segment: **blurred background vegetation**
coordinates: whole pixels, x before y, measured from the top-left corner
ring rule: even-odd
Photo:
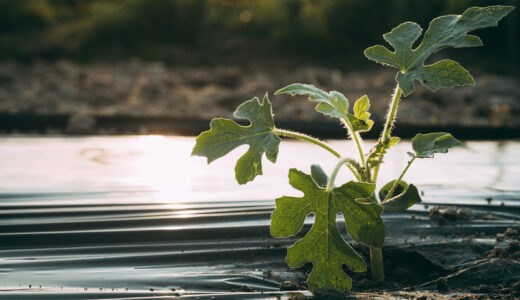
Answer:
[[[0,0],[0,60],[15,60],[28,63],[41,59],[51,61],[64,58],[79,62],[104,61],[116,61],[137,58],[146,61],[160,61],[170,65],[235,63],[243,64],[270,56],[278,57],[280,61],[289,60],[298,62],[305,61],[343,69],[367,65],[361,51],[372,44],[383,43],[381,35],[405,20],[415,21],[425,28],[431,19],[442,14],[463,12],[467,7],[500,4],[518,5],[517,1],[417,0],[246,0]],[[486,71],[513,74],[519,69],[519,57],[520,24],[517,10],[503,22],[501,30],[492,29],[482,30],[479,34],[485,42],[485,47],[463,51],[462,64],[477,65]]]

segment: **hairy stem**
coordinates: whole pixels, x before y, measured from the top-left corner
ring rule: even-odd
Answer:
[[[384,128],[379,140],[379,142],[386,143],[388,142],[391,136],[391,131],[394,124],[398,106],[398,104],[402,94],[402,90],[397,83],[390,105]],[[370,247],[370,251],[371,271],[373,279],[377,281],[384,281],[384,268],[382,252],[381,248]],[[377,183],[377,179],[380,166],[380,164],[376,164],[373,174],[370,182]],[[380,159],[382,160],[386,146],[381,149]]]
[[[334,182],[338,172],[342,165],[349,160],[351,159],[349,158],[343,158],[339,160],[329,178],[329,180],[326,189],[327,191],[331,191],[334,187]]]
[[[414,156],[408,163],[406,167],[400,175],[398,179],[395,181],[390,190],[383,201],[381,202],[384,202],[389,199],[394,192],[399,183],[409,168],[411,164],[412,164],[416,157]]]
[[[352,124],[348,118],[344,118],[344,121],[354,140],[357,146],[361,161],[362,166],[366,169],[366,165],[364,156],[362,148],[362,140],[360,136],[357,132],[355,132]]]
[[[395,119],[395,117],[397,112],[398,104],[402,94],[402,90],[397,83],[394,93],[391,104],[390,105],[390,109],[388,113],[384,129],[382,133],[381,139],[385,141],[389,139],[390,138],[391,130],[392,130]]]
[[[282,129],[275,128],[274,131],[275,134],[282,136],[294,138],[306,141],[312,143],[321,147],[328,151],[332,154],[338,158],[342,157],[339,153],[330,146],[324,142],[318,139],[305,134]]]
[[[379,140],[379,142],[388,142],[391,136],[391,132],[395,119],[397,112],[398,104],[402,94],[402,90],[397,83],[390,105],[384,128]],[[374,169],[372,177],[372,183],[376,183],[378,175],[380,164],[378,164]],[[385,148],[381,149],[381,161],[384,154]]]
[[[380,248],[370,247],[371,272],[373,279],[380,282],[384,281],[384,266],[383,262],[382,249]]]
[[[305,134],[282,129],[275,128],[274,131],[276,135],[294,138],[309,142],[313,144],[317,145],[323,148],[328,151],[336,157],[339,158],[342,156],[328,144],[318,139]],[[358,180],[361,180],[361,175],[349,161],[345,160],[345,164],[348,168]]]

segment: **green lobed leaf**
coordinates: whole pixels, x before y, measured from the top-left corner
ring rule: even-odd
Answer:
[[[349,107],[349,101],[342,93],[335,91],[328,93],[311,85],[307,84],[295,83],[278,90],[275,95],[281,94],[298,95],[305,95],[309,96],[309,101],[318,102],[315,109],[322,114],[337,118],[343,121],[349,121],[352,125],[354,132],[362,132],[369,131],[373,125],[373,121],[368,119],[371,115],[367,111],[370,106],[369,100],[366,95],[357,100],[354,106],[354,114],[350,114],[348,111]]]
[[[415,153],[408,153],[411,157],[424,158],[429,158],[434,157],[434,153],[447,153],[449,148],[461,146],[461,142],[456,139],[449,133],[441,132],[437,132],[439,133],[417,134],[412,140],[412,147]]]
[[[421,198],[419,194],[418,190],[413,184],[409,184],[401,180],[398,184],[396,188],[390,198],[382,203],[383,206],[386,211],[403,211],[407,209],[413,205],[421,202]],[[378,194],[381,200],[385,199],[391,188],[396,180],[392,180],[383,186],[380,190]]]
[[[271,235],[275,237],[288,237],[297,234],[303,226],[306,217],[310,214],[314,214],[314,223],[308,234],[288,249],[287,262],[290,267],[299,267],[308,262],[312,262],[313,269],[308,279],[309,288],[314,291],[345,291],[351,289],[352,279],[342,271],[341,265],[346,264],[352,271],[361,272],[366,270],[365,261],[343,240],[336,223],[336,217],[341,212],[344,217],[348,234],[355,240],[376,247],[382,247],[384,239],[384,227],[381,215],[383,208],[375,203],[368,203],[362,199],[368,198],[373,194],[374,184],[355,182],[351,181],[330,191],[324,189],[317,185],[311,176],[292,168],[289,172],[289,182],[294,188],[303,192],[304,196],[300,198],[286,196],[276,199],[276,207],[271,217]]]
[[[249,149],[238,161],[235,168],[235,176],[238,183],[243,184],[253,180],[256,176],[262,174],[262,157],[264,153],[271,162],[275,163],[277,158],[279,145],[281,140],[274,132],[274,122],[272,112],[271,104],[266,93],[261,104],[256,97],[241,104],[234,113],[234,116],[239,119],[247,119],[252,123],[248,126],[242,126],[228,119],[218,118],[213,119],[210,124],[211,129],[200,134],[196,139],[196,143],[191,155],[206,156],[209,163],[225,155],[234,149],[242,145],[249,145]]]
[[[457,47],[455,48],[482,46],[482,42],[479,37],[467,34],[472,31],[483,28],[496,26],[499,21],[515,8],[513,6],[498,6],[474,7],[468,9],[461,15],[448,15],[439,17],[432,20],[420,44],[415,49],[411,49],[422,32],[422,28],[414,22],[405,22],[396,27],[390,32],[383,35],[384,39],[394,48],[394,53],[383,46],[378,45],[367,48],[364,53],[367,58],[376,62],[396,68],[399,72],[396,78],[405,96],[413,92],[415,79],[434,92],[441,87],[451,87],[469,84],[474,85],[474,80],[467,71],[456,62],[449,60],[444,60],[424,67],[425,60],[438,50],[448,47]]]

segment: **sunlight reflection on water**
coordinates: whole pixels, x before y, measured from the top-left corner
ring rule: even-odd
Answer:
[[[186,291],[194,293],[212,291],[228,291],[244,285],[258,284],[259,291],[278,290],[282,278],[261,280],[264,269],[283,274],[287,273],[284,248],[293,242],[289,239],[270,240],[269,235],[269,219],[274,206],[274,199],[283,195],[300,195],[288,185],[287,172],[292,166],[309,173],[310,164],[318,163],[329,173],[337,160],[321,148],[295,141],[282,141],[277,164],[263,160],[263,175],[242,187],[236,183],[233,170],[237,160],[247,149],[243,146],[208,166],[204,157],[189,157],[195,141],[194,137],[153,136],[104,137],[0,137],[0,289],[34,293],[36,298],[49,293],[47,299],[54,299],[52,293],[59,286],[58,295],[70,290],[76,296],[88,290],[129,288],[143,293],[136,296],[149,295],[151,288],[161,292]],[[426,204],[415,205],[406,212],[384,213],[386,245],[414,244],[438,247],[445,244],[447,236],[471,235],[484,233],[491,237],[511,226],[517,226],[520,200],[520,143],[516,141],[498,142],[466,142],[463,147],[432,159],[418,160],[403,179],[416,184],[424,193],[423,202],[431,207],[438,205],[454,205],[471,209],[475,218],[452,226],[441,226],[429,219]],[[397,177],[406,164],[411,143],[404,141],[390,150],[380,174],[381,184]],[[351,141],[329,141],[341,153],[354,157],[355,147]],[[338,186],[351,178],[343,168],[337,179]],[[24,287],[37,284],[44,288],[28,290]],[[314,222],[310,215],[305,222],[308,226]],[[487,204],[485,197],[493,197],[493,203]],[[365,151],[374,142],[366,140]],[[496,219],[483,219],[491,213]]]
[[[195,140],[191,137],[151,136],[90,137],[5,137],[0,139],[0,194],[37,193],[62,193],[121,192],[144,193],[135,198],[130,195],[109,200],[119,202],[145,201],[164,203],[182,208],[182,203],[202,201],[271,200],[284,194],[298,196],[298,192],[288,186],[287,171],[293,166],[308,173],[311,164],[319,163],[327,173],[334,167],[335,159],[329,153],[318,147],[295,141],[284,141],[281,145],[277,164],[263,160],[263,176],[259,176],[254,182],[239,186],[234,179],[234,166],[238,158],[244,153],[246,145],[236,149],[229,155],[207,165],[204,157],[189,157]],[[474,188],[495,190],[518,191],[520,182],[520,143],[513,141],[501,142],[466,142],[463,148],[455,149],[444,155],[437,155],[435,159],[418,160],[403,179],[424,186],[450,186],[468,189]],[[381,184],[397,177],[408,160],[406,153],[412,146],[406,141],[391,149],[386,159],[387,163],[381,170]],[[330,141],[331,145],[341,152],[354,157],[354,145],[349,141]],[[337,184],[351,179],[345,169],[338,175]],[[369,148],[373,141],[366,141],[365,150]],[[98,197],[96,201],[107,201],[102,197]]]

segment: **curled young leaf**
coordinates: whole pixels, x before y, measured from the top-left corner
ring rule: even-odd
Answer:
[[[367,48],[364,53],[367,58],[376,62],[396,68],[399,72],[396,78],[405,96],[414,91],[414,81],[417,80],[430,89],[435,91],[441,87],[452,87],[460,85],[474,84],[474,80],[467,71],[456,62],[449,60],[444,60],[430,65],[424,66],[425,60],[438,50],[448,47],[457,47],[455,48],[482,46],[482,42],[479,37],[467,33],[482,28],[496,26],[499,21],[515,8],[513,6],[473,7],[468,9],[461,15],[448,15],[439,17],[432,20],[420,44],[415,49],[411,49],[422,32],[422,28],[414,22],[406,22],[399,25],[390,32],[383,35],[384,39],[394,48],[394,53],[383,46],[378,45]]]
[[[358,118],[362,120],[368,120],[371,114],[367,111],[370,107],[370,102],[367,95],[365,95],[360,98],[354,103],[354,115]]]
[[[412,157],[423,158],[433,158],[435,153],[447,153],[449,148],[461,146],[461,142],[456,139],[449,133],[441,132],[437,132],[439,133],[417,134],[412,140],[412,147],[415,153],[408,152],[408,155]]]
[[[253,180],[256,176],[262,174],[262,157],[264,153],[271,162],[275,163],[277,158],[279,144],[281,140],[274,132],[274,122],[272,112],[271,104],[266,94],[261,104],[256,97],[241,104],[234,113],[234,116],[239,119],[247,119],[252,123],[248,126],[242,126],[228,119],[218,118],[213,119],[210,124],[211,129],[200,134],[196,139],[196,143],[191,155],[206,156],[209,163],[225,155],[234,149],[242,145],[249,145],[249,149],[238,161],[235,168],[235,176],[238,183],[243,184]]]
[[[276,207],[271,218],[271,235],[275,237],[288,237],[297,234],[301,229],[307,216],[312,213],[314,214],[314,224],[306,236],[298,241],[288,249],[287,262],[290,267],[299,267],[308,262],[312,262],[313,270],[308,279],[309,288],[314,291],[345,291],[351,289],[352,279],[342,271],[341,265],[346,264],[352,271],[361,272],[366,270],[366,266],[363,260],[340,235],[336,222],[337,214],[342,213],[344,217],[348,234],[355,240],[376,247],[382,247],[384,239],[384,226],[381,217],[382,207],[376,203],[370,203],[356,200],[368,198],[373,194],[374,184],[359,183],[351,181],[330,191],[321,188],[311,176],[292,168],[289,172],[289,182],[295,188],[303,192],[304,196],[300,198],[287,196],[276,199]]]
[[[315,86],[307,84],[296,83],[285,87],[275,92],[275,95],[281,94],[298,95],[305,95],[309,96],[309,100],[315,102],[319,102],[316,108],[317,111],[327,115],[341,119],[345,119],[348,113],[349,103],[345,96],[339,92],[333,91],[329,93],[315,87]]]
[[[306,95],[310,96],[310,100],[316,102],[329,102],[337,100],[326,92],[312,85],[298,83],[294,83],[283,88],[275,92],[275,95],[282,94],[288,94],[292,96],[299,95]],[[346,104],[347,108],[348,108],[348,103]]]
[[[328,177],[323,170],[320,165],[314,164],[312,165],[311,166],[311,176],[314,181],[319,187],[324,188],[327,186],[328,181]]]
[[[354,114],[350,114],[348,111],[349,107],[349,101],[342,93],[335,91],[328,93],[313,86],[308,84],[295,83],[278,90],[275,95],[281,94],[298,95],[305,95],[309,96],[309,100],[315,102],[319,102],[316,106],[316,111],[328,116],[334,117],[351,124],[353,132],[365,132],[370,130],[374,121],[367,119],[371,116],[367,109],[370,107],[369,99],[366,95],[357,100],[354,106]]]
[[[407,209],[413,205],[421,202],[421,198],[417,189],[413,184],[409,184],[401,180],[396,187],[389,199],[381,203],[386,211],[403,211]],[[378,194],[380,199],[385,199],[390,191],[396,180],[392,180],[383,186],[380,190]]]

